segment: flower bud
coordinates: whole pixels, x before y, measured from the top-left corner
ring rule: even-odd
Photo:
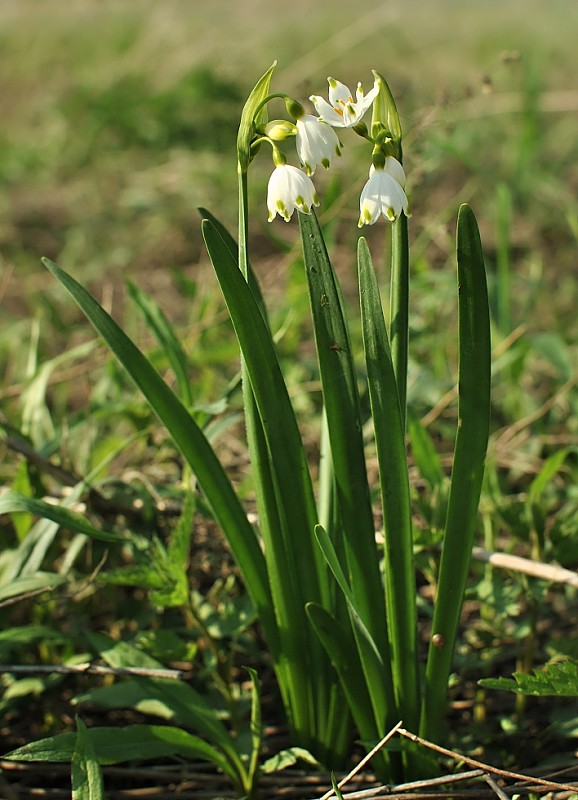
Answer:
[[[264,129],[265,136],[274,141],[283,141],[295,135],[296,129],[294,124],[286,120],[277,119],[279,120],[273,120],[267,123]]]

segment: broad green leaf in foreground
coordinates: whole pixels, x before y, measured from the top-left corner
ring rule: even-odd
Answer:
[[[131,725],[123,727],[97,727],[89,730],[95,757],[101,765],[122,763],[128,761],[143,761],[178,756],[189,759],[202,758],[212,762],[233,780],[237,779],[236,773],[221,753],[202,739],[176,727],[170,726],[140,725]],[[36,741],[16,749],[3,756],[6,760],[33,762],[70,762],[76,749],[77,733],[65,733]]]
[[[77,733],[74,751],[72,755],[71,770],[72,794],[73,800],[104,800],[105,796],[101,769],[92,742],[91,735],[82,721],[77,718]]]

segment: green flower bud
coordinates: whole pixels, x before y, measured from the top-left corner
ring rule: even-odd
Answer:
[[[288,114],[293,118],[297,120],[305,115],[305,110],[303,106],[297,101],[287,96],[285,100],[286,109]]]
[[[286,120],[272,120],[265,126],[264,133],[270,139],[274,141],[283,141],[291,137],[296,135],[296,126],[292,123]]]

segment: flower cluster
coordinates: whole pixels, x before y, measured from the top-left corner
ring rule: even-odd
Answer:
[[[278,214],[286,221],[290,220],[295,209],[308,214],[319,202],[312,178],[318,166],[330,168],[333,158],[341,155],[342,146],[335,129],[350,128],[373,144],[372,162],[369,172],[369,178],[361,192],[359,226],[373,224],[382,216],[392,223],[403,213],[409,216],[408,200],[405,191],[406,176],[400,160],[401,153],[399,122],[393,105],[395,125],[391,126],[391,96],[383,79],[375,72],[375,80],[372,89],[365,95],[361,83],[357,85],[355,97],[346,85],[330,77],[328,100],[314,94],[309,98],[318,116],[306,113],[301,104],[285,95],[269,95],[263,104],[274,97],[283,97],[288,112],[295,122],[276,120],[257,127],[258,135],[253,145],[266,141],[272,145],[275,168],[269,180],[267,199],[270,222]],[[288,164],[277,143],[294,136],[301,169]],[[362,119],[374,105],[371,134]]]

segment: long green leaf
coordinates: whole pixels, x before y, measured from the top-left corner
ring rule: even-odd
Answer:
[[[320,526],[316,526],[315,533],[318,544],[345,598],[350,615],[355,638],[355,642],[364,673],[367,689],[371,699],[376,727],[377,739],[382,737],[397,713],[392,680],[390,663],[383,659],[370,632],[367,628],[358,609],[356,600],[344,574],[334,547],[326,532]],[[350,641],[350,649],[355,644]]]
[[[326,609],[316,604],[308,604],[307,613],[316,633],[334,664],[349,708],[361,739],[368,744],[375,743],[383,736],[375,720],[374,707],[367,686],[366,680],[357,649],[351,646],[351,638],[349,630],[345,631]],[[384,754],[385,759],[389,762],[389,754]]]
[[[251,748],[247,773],[247,785],[246,789],[250,792],[254,784],[258,772],[260,755],[263,736],[263,729],[261,699],[261,686],[256,670],[250,667],[246,667],[250,677],[252,686],[251,703],[250,733],[251,737]]]
[[[419,717],[419,691],[417,640],[417,621],[415,572],[413,559],[412,512],[403,420],[392,358],[377,281],[366,239],[360,238],[358,246],[358,266],[362,329],[375,440],[379,468],[385,541],[385,579],[388,625],[392,650],[392,668],[399,713],[411,730],[416,728]]]
[[[424,737],[434,741],[439,740],[442,732],[448,681],[471,556],[489,432],[491,353],[488,297],[482,247],[475,217],[470,207],[464,204],[460,207],[457,226],[458,303],[459,316],[458,422],[448,508],[440,566],[431,640],[428,655],[420,731]]]
[[[126,543],[126,537],[98,529],[91,525],[84,516],[67,508],[9,491],[4,494],[0,495],[0,514],[7,513],[30,513],[43,518],[51,520],[67,530],[80,532],[92,538],[110,542]]]
[[[125,368],[159,418],[166,427],[196,476],[224,533],[243,575],[247,589],[257,609],[271,649],[275,652],[277,645],[277,626],[274,614],[264,558],[254,531],[217,457],[192,417],[144,356],[122,330],[89,293],[69,275],[51,260],[43,259],[45,266],[64,286]]]
[[[260,311],[256,300],[233,255],[210,220],[203,220],[203,235],[235,329],[261,422],[254,432],[266,440],[269,469],[266,463],[253,465],[269,484],[268,495],[271,506],[275,497],[279,518],[279,531],[264,531],[271,585],[280,629],[283,633],[281,660],[289,659],[284,676],[292,682],[288,690],[294,699],[292,724],[306,747],[312,728],[313,702],[311,680],[312,659],[316,659],[316,638],[308,635],[304,609],[307,602],[321,600],[321,558],[313,544],[312,535],[316,514],[311,480],[300,434],[269,329]],[[310,641],[311,649],[304,647],[304,634]],[[264,458],[263,446],[257,452]]]
[[[134,760],[139,761],[152,760],[174,756],[178,756],[190,759],[203,759],[213,763],[234,781],[239,779],[229,763],[218,750],[198,737],[174,726],[140,725],[130,725],[123,727],[98,727],[90,729],[90,735],[95,754],[99,764],[104,765],[115,764]],[[74,754],[77,737],[77,733],[65,733],[39,740],[20,747],[3,756],[6,760],[31,762],[35,761],[57,763],[70,762]]]
[[[348,329],[340,289],[327,252],[319,224],[314,213],[306,214],[299,212],[299,220],[321,380],[335,475],[336,490],[343,526],[351,587],[360,613],[385,661],[390,657],[383,611],[384,599],[366,469],[357,381]]]

